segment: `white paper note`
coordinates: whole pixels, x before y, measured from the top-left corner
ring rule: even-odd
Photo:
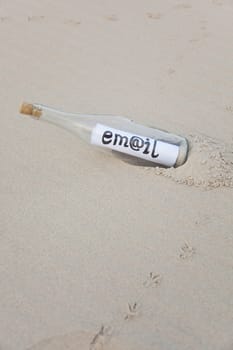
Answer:
[[[96,124],[92,132],[91,139],[91,144],[107,148],[136,157],[159,164],[163,165],[167,167],[172,167],[176,162],[178,156],[179,150],[179,146],[172,144],[159,140],[154,139],[149,137],[142,136],[135,134],[112,128],[105,125],[100,124]]]

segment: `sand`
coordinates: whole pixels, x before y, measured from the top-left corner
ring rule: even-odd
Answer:
[[[137,349],[152,350],[233,350],[233,205],[233,62],[233,4],[231,0],[141,1],[104,1],[2,0],[0,6],[1,73],[0,88],[0,145],[1,165],[0,188],[0,281],[0,350],[62,350],[66,349],[113,350]],[[191,147],[186,165],[176,169],[160,169],[131,166],[110,155],[99,152],[62,129],[19,115],[18,108],[23,100],[41,103],[72,112],[113,114],[127,116],[143,124],[154,126],[188,137]]]

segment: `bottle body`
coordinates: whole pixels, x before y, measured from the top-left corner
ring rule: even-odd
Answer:
[[[37,104],[31,105],[32,113],[26,113],[44,121],[51,123],[66,129],[79,136],[87,142],[94,146],[111,151],[116,155],[124,160],[137,165],[175,167],[182,165],[186,161],[188,153],[188,141],[183,137],[150,127],[138,124],[127,118],[119,116],[103,115],[75,114],[62,112],[49,107]],[[25,109],[23,104],[20,112],[24,113]]]

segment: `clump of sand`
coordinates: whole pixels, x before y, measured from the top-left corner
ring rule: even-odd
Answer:
[[[212,189],[220,187],[233,187],[233,144],[228,144],[213,138],[199,134],[192,134],[188,136],[190,147],[188,159],[184,165],[177,168],[173,168],[165,169],[157,167],[153,170],[157,174],[167,177],[178,183],[199,187],[206,189]]]

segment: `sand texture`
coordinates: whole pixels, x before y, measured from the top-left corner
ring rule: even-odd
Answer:
[[[216,139],[204,135],[190,134],[187,136],[190,146],[189,156],[187,162],[181,167],[175,169],[173,168],[166,169],[156,168],[155,173],[169,178],[178,183],[198,187],[205,189],[212,189],[220,187],[233,187],[233,143],[228,144]]]
[[[0,350],[197,350],[233,350],[233,42],[233,0],[147,0],[143,1],[83,0],[57,1],[53,0],[0,0],[0,160]],[[119,115],[187,137],[191,146],[187,162],[179,168],[164,169],[131,165],[110,154],[100,152],[66,131],[35,118],[19,115],[18,110],[21,101],[37,102],[70,112]]]
[[[30,350],[57,350],[61,349],[74,350],[80,349],[87,350],[132,350],[138,350],[135,346],[130,345],[129,343],[123,344],[103,332],[101,328],[96,334],[92,334],[87,332],[77,332],[61,336],[59,336],[44,340],[35,346],[31,347]]]

